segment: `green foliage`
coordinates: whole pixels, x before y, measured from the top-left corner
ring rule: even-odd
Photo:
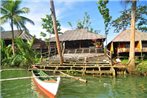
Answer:
[[[0,47],[1,55],[1,60],[3,65],[3,60],[7,59],[11,59],[10,58],[12,54],[12,52],[11,45],[6,46],[4,41],[1,39],[0,38],[1,49]]]
[[[100,0],[96,3],[98,4],[98,9],[100,13],[103,17],[105,26],[105,30],[106,36],[108,33],[109,29],[109,25],[112,18],[109,13],[109,10],[106,5],[108,4],[108,0]]]
[[[46,37],[46,33],[42,32],[40,32],[40,34],[42,37]]]
[[[46,32],[52,34],[56,34],[54,32],[53,23],[51,15],[47,15],[45,16],[47,17],[43,18],[42,19],[43,24],[42,25],[43,29],[46,29]],[[59,31],[61,31],[61,26],[58,20],[56,21],[57,25],[57,30],[59,34],[63,33]]]
[[[83,19],[78,21],[76,25],[76,28],[79,29],[86,29],[91,32],[96,33],[96,29],[95,31],[91,26],[90,16],[86,11],[83,18]],[[73,26],[71,22],[68,22],[69,26],[73,29]]]
[[[67,22],[69,26],[73,29],[73,26],[71,22]]]
[[[9,22],[12,27],[12,25],[16,25],[16,26],[19,30],[23,30],[22,29],[26,31],[28,31],[28,30],[25,25],[26,22],[33,24],[35,23],[31,20],[21,15],[21,14],[25,14],[30,12],[29,8],[25,7],[20,8],[21,0],[2,0],[1,4],[2,6],[0,7],[1,13],[2,16],[0,17],[1,21],[1,25],[2,24],[6,22]]]
[[[38,56],[39,54],[33,50],[32,49],[32,45],[33,41],[31,42],[24,42],[22,39],[18,38],[16,40],[15,38],[16,47],[15,45],[16,50],[16,54],[15,55],[11,55],[13,54],[12,52],[11,45],[7,46],[5,46],[5,44],[3,40],[0,40],[1,46],[1,50],[2,54],[1,57],[2,67],[8,66],[11,67],[25,67],[27,68],[33,64],[39,61],[38,58],[39,60]]]
[[[21,15],[21,14],[25,14],[29,12],[30,11],[29,8],[23,7],[24,8],[20,8],[21,2],[21,0],[2,0],[1,3],[0,9],[1,13],[1,15],[0,20],[1,20],[0,24],[5,24],[3,23],[9,22],[10,24],[10,25],[12,32],[12,45],[13,55],[15,54],[14,37],[14,25],[18,28],[16,29],[23,31],[21,30],[25,30],[27,32],[29,31],[25,25],[26,22],[30,23],[34,25],[34,22],[31,20]]]
[[[138,64],[137,70],[142,73],[143,73],[147,72],[147,60],[142,61],[139,65]]]
[[[115,32],[119,32],[126,29],[130,27],[131,23],[130,24],[131,20],[130,22],[131,18],[131,9],[129,9],[121,11],[121,15],[116,19],[111,22],[113,23],[111,23],[114,28],[115,28]],[[147,12],[147,6],[138,6],[136,9],[136,25],[138,30],[145,31],[146,33],[147,29],[147,17],[146,19]]]
[[[90,17],[86,11],[85,14],[83,18],[84,19],[80,21],[80,19],[77,23],[77,28],[80,29],[84,28],[85,29],[89,29],[90,25],[91,25],[90,18]]]

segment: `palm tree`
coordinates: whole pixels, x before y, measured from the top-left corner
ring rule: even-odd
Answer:
[[[31,20],[23,16],[20,15],[23,14],[24,14],[29,12],[29,8],[23,7],[24,8],[20,8],[21,0],[2,0],[1,4],[3,5],[0,7],[0,8],[2,16],[0,18],[1,20],[1,24],[8,22],[10,23],[10,25],[12,32],[12,45],[13,55],[15,54],[14,41],[14,24],[17,28],[18,29],[22,31],[23,30],[28,31],[28,30],[25,25],[26,22],[28,22],[34,25],[34,22]]]
[[[59,56],[60,56],[60,64],[63,64],[64,60],[63,56],[62,56],[60,44],[58,33],[56,21],[56,17],[55,13],[54,2],[53,0],[50,0],[51,11],[52,15],[53,24],[55,36],[56,40],[56,44]]]
[[[130,42],[130,46],[129,59],[130,63],[129,64],[129,71],[131,72],[135,70],[135,21],[136,7],[136,0],[132,0],[132,4],[131,17],[131,29]]]
[[[129,59],[128,70],[130,73],[135,70],[135,21],[136,7],[136,2],[137,4],[136,0],[126,0],[125,3],[131,3],[132,4],[131,7],[131,28],[130,41],[130,46]]]

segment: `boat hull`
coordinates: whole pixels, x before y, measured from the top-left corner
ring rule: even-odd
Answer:
[[[55,98],[55,95],[50,92],[43,87],[33,78],[33,80],[35,84],[47,97],[51,98]]]
[[[55,98],[55,97],[57,93],[60,82],[60,77],[57,77],[57,81],[53,82],[47,81],[49,82],[41,80],[32,72],[33,76],[33,80],[35,84],[44,94],[50,98]]]

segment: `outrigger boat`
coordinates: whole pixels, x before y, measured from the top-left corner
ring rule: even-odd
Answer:
[[[37,69],[32,71],[33,76],[33,80],[37,87],[46,95],[50,98],[55,98],[56,95],[59,87],[60,81],[60,76],[56,77],[52,77],[48,75],[48,74],[41,70]]]

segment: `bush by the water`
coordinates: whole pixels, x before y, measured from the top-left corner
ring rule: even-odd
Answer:
[[[2,67],[23,67],[27,68],[33,64],[38,62],[39,60],[39,53],[38,53],[32,49],[33,41],[24,42],[21,38],[16,38],[15,41],[15,50],[16,50],[14,55],[13,56],[11,45],[6,46],[4,40],[0,40],[1,46],[1,63]]]
[[[144,60],[138,65],[137,70],[142,73],[146,73],[147,76],[147,59],[145,60]]]

